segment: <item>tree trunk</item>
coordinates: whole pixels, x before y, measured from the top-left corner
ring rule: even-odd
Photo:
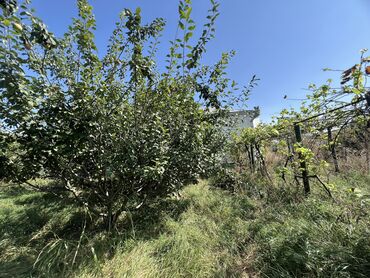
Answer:
[[[253,145],[250,145],[251,161],[252,168],[252,172],[256,171],[255,170],[255,158],[254,149]]]
[[[251,171],[254,169],[252,169],[252,165],[251,160],[252,162],[251,153],[248,145],[246,143],[245,147],[248,157],[248,164]]]

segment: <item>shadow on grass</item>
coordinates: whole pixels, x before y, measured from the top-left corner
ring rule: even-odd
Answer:
[[[31,191],[17,186],[0,186],[0,277],[29,277],[33,273],[38,277],[58,277],[58,267],[50,267],[50,272],[43,276],[39,271],[38,267],[33,267],[37,257],[48,244],[60,239],[66,242],[73,242],[72,248],[77,245],[80,238],[86,216],[82,210],[74,206],[72,200],[62,199],[50,194]],[[167,198],[144,206],[123,216],[117,227],[117,233],[112,237],[105,234],[99,221],[87,223],[85,236],[75,265],[90,263],[95,255],[99,258],[109,258],[109,254],[113,255],[115,247],[127,239],[149,240],[158,237],[164,229],[165,219],[169,217],[176,220],[187,209],[190,203],[188,199],[180,198]],[[63,272],[67,268],[69,263],[65,262]],[[91,252],[91,245],[96,253]],[[63,257],[66,254],[61,254],[61,262]]]
[[[80,217],[75,215],[71,216],[66,225],[55,225],[59,222],[63,222],[60,218],[73,211],[71,203],[67,200],[63,200],[53,195],[44,193],[31,191],[15,185],[7,186],[1,185],[0,192],[0,277],[30,277],[33,269],[33,264],[39,252],[47,243],[50,238],[57,236],[65,236],[67,233],[76,235],[76,231],[80,230]]]
[[[131,213],[131,217],[127,217],[123,223],[118,228],[122,230],[129,236],[135,236],[135,239],[142,240],[154,239],[160,235],[164,228],[164,225],[167,219],[170,218],[177,220],[184,211],[186,211],[190,204],[190,200],[182,198],[180,199],[171,198],[167,198],[154,203],[149,205],[144,206],[138,210],[136,210]]]
[[[10,261],[1,261],[0,276],[1,277],[31,277],[30,274],[31,276],[33,270],[32,266],[33,264],[33,260],[34,260],[32,256],[22,255]]]

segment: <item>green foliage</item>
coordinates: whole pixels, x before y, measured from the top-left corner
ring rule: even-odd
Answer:
[[[282,161],[277,168],[278,172],[285,181],[287,176],[296,178],[303,175],[303,170],[310,176],[316,176],[330,169],[328,161],[332,161],[335,172],[340,172],[338,150],[341,142],[356,137],[355,144],[361,147],[367,157],[365,167],[368,173],[369,167],[369,149],[367,144],[369,132],[368,126],[369,120],[369,107],[368,102],[369,94],[366,84],[370,59],[363,57],[367,50],[363,49],[361,53],[360,63],[343,72],[341,78],[341,88],[332,87],[333,80],[329,79],[326,83],[320,86],[313,84],[309,85],[309,92],[305,99],[301,101],[301,106],[299,110],[292,109],[290,110],[284,109],[270,126],[280,132],[275,138],[275,151],[280,156]],[[293,127],[300,127],[300,141],[293,132]],[[262,140],[268,141],[271,137],[267,134],[262,134]],[[355,136],[352,135],[356,126],[360,126]],[[255,140],[252,132],[248,132],[253,135],[248,140]],[[350,149],[348,143],[345,149]]]
[[[164,27],[164,20],[159,18],[148,24],[142,23],[140,8],[135,11],[124,9],[109,42],[105,57],[100,57],[94,41],[95,20],[92,9],[87,0],[77,0],[78,15],[63,37],[57,38],[50,32],[40,19],[34,16],[25,0],[17,9],[6,6],[0,18],[0,60],[1,68],[0,77],[1,157],[5,157],[1,163],[8,168],[8,178],[21,183],[41,177],[57,180],[83,206],[96,216],[105,218],[107,229],[111,230],[119,216],[125,210],[139,206],[145,201],[167,195],[194,181],[215,163],[217,152],[211,155],[220,141],[215,141],[218,122],[220,112],[210,113],[201,106],[220,109],[224,107],[220,99],[232,92],[232,83],[224,74],[230,55],[225,53],[215,66],[201,66],[200,59],[205,51],[206,43],[213,37],[215,20],[218,15],[218,3],[211,1],[212,6],[203,32],[195,47],[190,46],[190,40],[195,24],[191,18],[191,1],[180,1],[179,10],[180,17],[179,26],[184,32],[184,37],[173,42],[170,52],[168,71],[161,73],[156,66],[155,59],[157,42]],[[17,147],[9,157],[9,144]],[[201,96],[202,104],[195,101],[195,96]]]
[[[242,130],[240,135],[235,135],[235,141],[239,141],[243,144],[263,145],[270,141],[274,138],[278,136],[279,136],[279,132],[275,127],[268,125],[260,125],[255,128],[246,128]]]
[[[274,144],[274,140],[279,137],[279,131],[272,125],[262,124],[258,126],[253,128],[245,128],[238,131],[239,133],[232,134],[232,139],[229,145],[229,150],[232,157],[237,163],[240,171],[242,171],[244,167],[249,167],[249,170],[253,173],[257,170],[268,178],[270,178],[265,159],[266,151],[268,147]]]

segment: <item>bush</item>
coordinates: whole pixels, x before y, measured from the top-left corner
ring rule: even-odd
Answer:
[[[164,26],[164,19],[156,19],[148,24],[143,24],[140,11],[124,10],[109,41],[107,53],[102,59],[98,55],[94,39],[95,19],[87,0],[78,0],[79,15],[62,38],[56,38],[37,17],[33,15],[25,2],[20,5],[20,9],[10,9],[8,1],[2,4],[3,11],[0,20],[8,22],[5,30],[1,29],[0,60],[1,67],[0,76],[0,116],[5,126],[0,139],[19,146],[14,156],[8,158],[7,164],[15,165],[12,180],[22,182],[46,177],[59,181],[75,198],[78,204],[87,208],[97,217],[104,217],[107,229],[111,231],[120,214],[129,208],[138,207],[145,201],[165,196],[194,181],[213,165],[217,158],[215,128],[218,124],[222,108],[219,99],[232,90],[232,82],[224,76],[225,67],[232,54],[223,54],[221,60],[212,67],[202,66],[199,62],[205,50],[206,43],[213,37],[215,20],[218,15],[218,4],[213,1],[204,32],[195,46],[190,46],[190,37],[195,26],[190,17],[191,12],[190,1],[180,1],[180,25],[186,34],[181,42],[172,42],[166,71],[162,72],[156,67],[155,60],[157,41]],[[207,113],[208,108],[215,108],[215,113]],[[195,96],[201,96],[201,102],[195,101]]]

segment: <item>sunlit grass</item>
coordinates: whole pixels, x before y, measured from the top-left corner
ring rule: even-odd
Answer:
[[[269,194],[262,193],[266,184],[258,185],[258,180],[254,180],[253,190],[262,194],[246,194],[251,184],[243,180],[247,187],[233,192],[217,189],[205,182],[185,187],[179,195],[160,200],[136,211],[128,212],[122,216],[114,235],[110,235],[99,228],[99,223],[87,222],[86,231],[82,233],[85,216],[80,210],[47,194],[37,193],[12,186],[2,186],[0,198],[0,266],[0,277],[106,277],[277,277],[370,277],[370,257],[369,204],[367,200],[367,177],[348,176],[332,179],[334,200],[325,195],[317,185],[308,199],[301,198],[298,191],[283,187],[269,188]],[[357,191],[350,190],[355,186]]]
[[[122,245],[117,251],[113,259],[105,262],[100,272],[94,273],[83,273],[84,277],[194,277],[227,277],[238,276],[239,271],[236,264],[248,232],[247,221],[243,219],[246,214],[252,212],[253,207],[220,190],[211,190],[205,183],[188,187],[182,192],[182,198],[189,200],[188,207],[177,220],[170,218],[165,219],[162,233],[157,238],[150,240],[131,240]],[[79,273],[78,277],[83,274]]]

